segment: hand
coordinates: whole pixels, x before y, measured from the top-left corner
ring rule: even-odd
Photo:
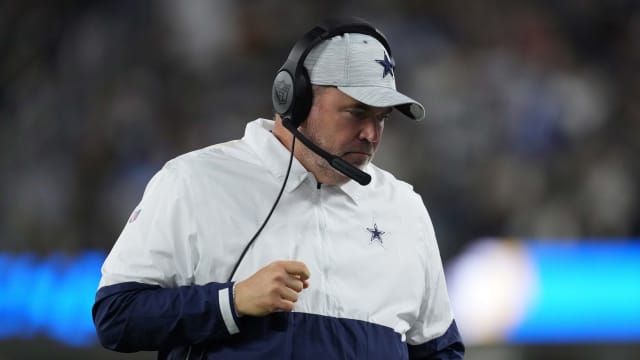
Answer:
[[[234,296],[235,309],[238,315],[264,316],[276,311],[292,311],[298,298],[299,292],[308,287],[309,270],[304,263],[296,261],[275,261],[264,267],[248,278],[236,284]]]

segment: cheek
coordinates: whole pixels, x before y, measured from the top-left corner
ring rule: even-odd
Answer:
[[[322,115],[322,111],[317,106],[313,106],[306,120],[301,124],[301,128],[307,136],[315,136],[319,135],[320,131],[322,130],[322,126],[324,119]]]
[[[322,119],[311,116],[307,118],[307,121],[303,122],[300,128],[300,131],[315,144],[326,150],[330,140],[326,133],[327,131],[322,123]]]

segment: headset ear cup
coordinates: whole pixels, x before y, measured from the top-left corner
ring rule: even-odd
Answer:
[[[282,117],[291,115],[292,108],[295,104],[296,90],[294,87],[294,83],[292,75],[286,70],[280,70],[274,80],[272,91],[272,101],[275,112]]]
[[[307,69],[303,66],[300,70],[298,75],[295,80],[295,101],[291,113],[293,123],[297,128],[304,121],[305,121],[310,111],[313,100],[313,95],[312,86],[310,82],[310,78],[308,74]]]

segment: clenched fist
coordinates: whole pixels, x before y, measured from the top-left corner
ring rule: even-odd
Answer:
[[[309,270],[304,263],[296,261],[275,261],[264,267],[248,278],[236,284],[234,300],[236,312],[240,316],[244,315],[257,316],[264,316],[276,311],[292,311],[298,298],[299,292],[308,287]]]

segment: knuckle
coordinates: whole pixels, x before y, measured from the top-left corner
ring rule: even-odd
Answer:
[[[268,293],[272,296],[274,297],[278,296],[279,297],[281,293],[281,287],[275,284],[273,284],[273,285],[269,287]]]
[[[278,283],[280,284],[285,282],[286,278],[286,274],[284,274],[280,272],[279,272],[275,274],[274,275],[273,279]]]

